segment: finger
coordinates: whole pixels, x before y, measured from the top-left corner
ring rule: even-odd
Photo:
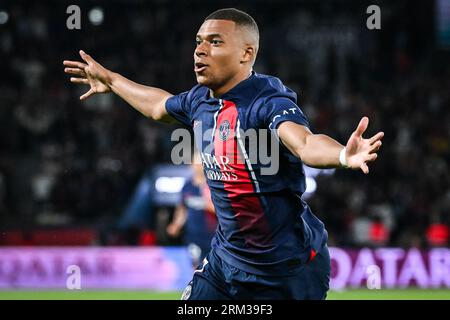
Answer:
[[[378,151],[380,148],[382,144],[382,142],[380,141],[378,141],[372,145],[370,150],[369,153],[373,153]]]
[[[87,66],[86,64],[81,62],[77,61],[64,60],[63,63],[65,66],[70,67],[78,68],[83,69]]]
[[[360,167],[364,174],[368,174],[369,173],[369,169],[367,165],[365,163],[360,166]]]
[[[85,78],[81,78],[71,77],[70,80],[72,83],[85,84],[89,84],[89,81]]]
[[[84,70],[83,69],[75,68],[65,68],[64,71],[65,72],[69,74],[77,75],[81,76],[86,77],[86,74]]]
[[[87,54],[82,50],[80,50],[79,53],[81,57],[85,62],[89,64],[90,63],[94,62],[94,60],[91,56]]]
[[[84,100],[86,99],[95,93],[93,89],[91,87],[91,89],[80,97],[80,100]]]
[[[376,142],[377,141],[382,139],[384,135],[384,132],[380,132],[378,133],[369,139],[369,143],[372,144]]]
[[[378,156],[377,153],[374,153],[367,155],[365,159],[366,159],[366,163],[367,162],[375,161],[376,160]]]
[[[355,132],[358,136],[362,136],[363,132],[364,133],[368,126],[369,121],[368,117],[363,117],[358,125],[357,130],[356,128]]]

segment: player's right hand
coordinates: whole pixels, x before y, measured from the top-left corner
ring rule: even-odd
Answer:
[[[97,62],[89,55],[82,50],[79,53],[84,62],[66,60],[62,62],[66,67],[64,70],[65,73],[78,76],[79,77],[71,77],[70,81],[74,83],[90,85],[90,90],[81,96],[79,100],[83,100],[97,93],[105,93],[111,91],[110,85],[111,77],[111,72]]]

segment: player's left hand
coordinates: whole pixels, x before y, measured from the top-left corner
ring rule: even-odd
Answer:
[[[372,137],[368,139],[364,139],[362,136],[368,126],[369,121],[368,117],[363,117],[355,131],[353,132],[348,141],[346,147],[346,151],[347,167],[354,169],[361,169],[365,174],[369,174],[369,169],[367,163],[373,161],[377,159],[377,152],[380,148],[382,144],[381,140],[385,134],[383,132],[379,132]]]

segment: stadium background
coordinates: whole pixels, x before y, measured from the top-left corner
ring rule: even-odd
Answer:
[[[60,270],[54,281],[65,279],[66,256],[82,247],[86,269],[97,261],[90,250],[117,249],[118,259],[133,249],[144,249],[142,254],[172,261],[171,270],[178,275],[175,295],[152,295],[149,291],[171,290],[167,283],[150,284],[133,298],[177,297],[180,284],[191,272],[181,240],[168,238],[164,230],[172,214],[186,169],[171,166],[171,132],[176,126],[161,125],[146,119],[113,95],[100,95],[81,103],[78,98],[86,90],[70,83],[63,71],[62,60],[78,58],[77,51],[82,48],[105,66],[137,82],[160,87],[174,93],[188,90],[195,82],[192,66],[195,33],[206,15],[221,7],[236,7],[250,13],[260,25],[261,43],[255,71],[276,76],[298,93],[300,105],[308,117],[315,132],[325,133],[344,143],[362,116],[370,116],[369,135],[381,130],[385,132],[382,150],[369,175],[341,170],[310,173],[308,201],[314,212],[326,223],[332,247],[354,250],[352,264],[369,251],[374,256],[383,248],[403,248],[407,265],[418,252],[423,259],[424,271],[430,273],[431,256],[439,260],[439,274],[423,285],[415,276],[414,264],[407,287],[435,287],[441,290],[396,291],[358,292],[354,295],[331,297],[370,298],[417,298],[432,297],[449,299],[450,277],[449,233],[450,205],[450,98],[449,93],[450,1],[293,1],[78,1],[81,11],[81,30],[69,30],[66,26],[68,1],[40,1],[36,3],[6,0],[0,3],[0,288],[0,299],[27,297],[27,291],[42,291],[38,284]],[[381,30],[368,30],[366,9],[372,3],[381,7]],[[63,267],[46,266],[45,250],[64,250]],[[65,287],[65,282],[57,282],[49,298],[75,297]],[[126,291],[107,297],[127,298],[134,286],[130,284]],[[90,290],[108,288],[107,277]],[[353,287],[364,287],[365,279],[362,275],[359,284]],[[106,297],[100,293],[86,298]]]

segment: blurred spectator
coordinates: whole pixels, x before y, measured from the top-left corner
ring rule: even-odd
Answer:
[[[211,249],[211,240],[213,239],[218,223],[215,213],[215,209],[211,199],[211,193],[203,172],[202,161],[197,150],[193,156],[193,161],[192,166],[193,175],[191,179],[187,180],[181,192],[181,201],[177,206],[172,220],[167,226],[166,231],[170,237],[176,238],[183,234],[183,245],[187,245],[194,269],[201,263]]]

